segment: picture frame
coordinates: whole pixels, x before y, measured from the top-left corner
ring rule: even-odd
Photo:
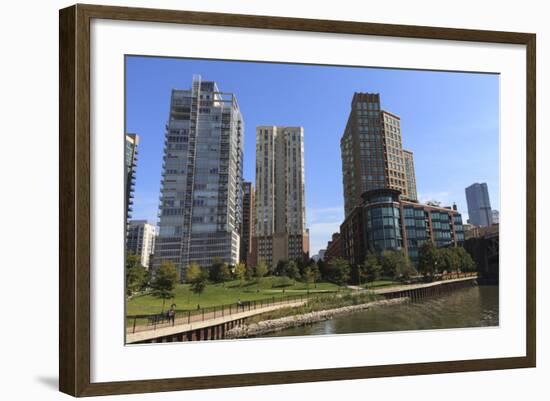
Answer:
[[[60,155],[59,176],[59,257],[59,391],[75,396],[87,396],[199,389],[338,380],[535,367],[536,361],[536,129],[536,35],[528,33],[503,32],[356,22],[166,10],[103,6],[78,4],[61,10],[59,16],[59,94]],[[432,39],[444,41],[473,42],[522,45],[526,50],[526,122],[526,201],[525,320],[525,356],[490,358],[327,368],[302,370],[292,370],[170,378],[96,382],[91,379],[92,352],[91,311],[91,218],[92,202],[90,181],[92,173],[91,155],[91,43],[90,26],[92,20],[130,21],[148,23],[184,24],[208,27],[234,27],[248,29],[264,29],[317,34],[341,34],[412,39]]]

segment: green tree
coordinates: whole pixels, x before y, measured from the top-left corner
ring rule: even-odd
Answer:
[[[208,273],[201,268],[196,262],[192,262],[187,268],[185,274],[185,280],[190,286],[190,291],[200,296],[206,287],[208,277]]]
[[[311,266],[306,266],[304,269],[302,277],[306,284],[306,287],[309,293],[310,284],[315,282],[315,274]]]
[[[228,269],[227,264],[222,261],[219,257],[213,259],[212,264],[209,269],[208,273],[210,281],[216,283],[225,282],[228,278],[228,273],[227,275]]]
[[[252,280],[255,276],[255,270],[253,266],[251,265],[245,264],[245,280],[248,282],[252,281]]]
[[[320,259],[319,259],[316,264],[320,274],[320,280],[324,280],[329,281],[330,279],[329,275],[328,266],[326,262],[324,260]]]
[[[399,276],[399,261],[400,263],[399,257],[395,251],[391,250],[386,250],[381,253],[379,258],[382,269],[382,275],[385,277],[394,279]]]
[[[246,275],[246,267],[244,263],[240,262],[238,262],[234,269],[234,273],[237,280],[239,280],[239,286],[242,286],[242,282]]]
[[[459,270],[461,266],[461,262],[459,254],[457,251],[458,248],[446,248],[438,249],[437,251],[441,265],[439,269],[441,271],[454,272]]]
[[[292,260],[293,261],[289,261],[286,265],[285,271],[285,275],[290,278],[295,280],[299,280],[300,279],[300,275],[299,268],[296,262]]]
[[[455,248],[455,252],[456,252],[460,270],[464,271],[465,272],[472,272],[476,270],[477,266],[473,258],[472,257],[463,247],[460,246]]]
[[[286,275],[286,273],[288,261],[283,260],[279,260],[276,265],[274,270],[274,274],[278,276],[282,276]]]
[[[219,279],[222,281],[224,288],[225,286],[225,282],[229,280],[231,277],[231,273],[229,267],[227,263],[223,263],[220,269],[219,275]]]
[[[348,282],[350,275],[350,267],[348,261],[342,258],[338,257],[337,258],[333,258],[327,263],[329,280],[340,286],[344,285]]]
[[[262,277],[266,275],[268,271],[268,267],[266,262],[262,260],[260,260],[255,268],[255,274],[256,280],[259,285],[260,282]]]
[[[367,255],[363,265],[362,266],[362,271],[366,282],[372,283],[379,279],[382,271],[382,267],[380,261],[379,255],[370,251]]]
[[[317,287],[317,283],[321,278],[320,270],[319,269],[318,264],[314,262],[314,263],[309,266],[313,274],[314,286],[316,289]]]
[[[148,283],[148,273],[146,269],[141,265],[141,261],[139,256],[130,252],[127,256],[126,261],[125,275],[126,281],[126,295],[129,296],[136,292],[145,288]]]
[[[152,295],[163,300],[162,311],[164,311],[165,303],[166,299],[170,299],[174,297],[174,291],[178,278],[178,273],[174,264],[170,261],[163,261],[154,274],[154,277],[151,283]]]
[[[427,279],[433,280],[434,275],[440,270],[438,265],[440,258],[438,251],[430,241],[426,241],[421,247],[419,251],[418,264],[418,271]]]

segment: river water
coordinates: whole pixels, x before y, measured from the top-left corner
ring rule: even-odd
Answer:
[[[458,328],[489,326],[499,326],[499,297],[498,286],[475,286],[458,290],[442,296],[415,302],[377,308],[352,314],[340,316],[333,319],[306,326],[297,327],[264,335],[268,337],[316,335],[412,330]]]

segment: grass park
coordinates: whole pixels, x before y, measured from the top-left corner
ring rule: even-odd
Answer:
[[[240,300],[244,302],[264,299],[288,297],[294,295],[303,295],[308,293],[315,294],[346,291],[346,287],[341,287],[335,284],[326,282],[320,282],[316,284],[307,284],[296,280],[286,281],[276,276],[263,277],[260,281],[244,282],[237,280],[207,285],[201,294],[196,294],[191,291],[189,284],[177,284],[174,291],[174,298],[166,301],[164,305],[164,311],[172,304],[176,304],[176,310],[196,310],[198,305],[202,308],[234,303]],[[136,295],[127,300],[126,309],[126,315],[136,315],[155,314],[163,311],[163,300],[147,293]]]

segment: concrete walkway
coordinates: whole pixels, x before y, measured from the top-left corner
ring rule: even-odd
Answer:
[[[150,340],[156,338],[184,333],[190,331],[223,324],[228,322],[250,317],[259,314],[264,313],[283,308],[300,306],[306,304],[307,298],[302,301],[297,301],[289,303],[280,303],[263,307],[232,314],[202,321],[198,321],[187,324],[177,324],[173,326],[164,327],[153,330],[142,331],[134,333],[126,333],[126,343],[132,343]]]

